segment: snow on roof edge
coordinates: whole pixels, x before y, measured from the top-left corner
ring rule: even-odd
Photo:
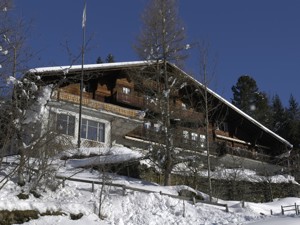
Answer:
[[[87,64],[83,65],[83,67],[85,69],[94,69],[113,68],[117,68],[127,66],[136,66],[145,65],[149,64],[149,61],[133,61],[129,62],[119,62],[111,63],[91,64]],[[33,68],[28,71],[28,73],[38,73],[51,72],[55,72],[72,71],[81,70],[82,66],[82,65],[73,65],[69,66],[59,66],[47,67],[43,67]]]
[[[235,111],[243,116],[256,125],[268,133],[272,135],[282,142],[286,144],[291,148],[293,148],[293,145],[289,142],[280,136],[269,129],[253,118],[235,106],[227,100],[218,94],[207,87],[208,92],[217,98],[225,104],[231,108]],[[195,82],[199,84],[200,86],[204,87],[204,85],[193,77],[185,72],[174,64],[168,63],[171,65],[176,68],[189,77]]]

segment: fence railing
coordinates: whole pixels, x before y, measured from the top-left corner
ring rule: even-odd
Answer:
[[[297,205],[296,203],[293,205],[281,206],[281,211],[282,215],[286,214],[284,213],[290,211],[295,211],[295,214],[298,215],[299,215],[299,205]]]
[[[56,176],[56,178],[64,180],[62,181],[64,187],[66,180],[80,182],[86,183],[90,183],[92,185],[91,189],[93,193],[94,189],[94,185],[96,184],[101,185],[105,185],[122,188],[123,192],[123,195],[126,195],[126,190],[128,190],[146,193],[158,193],[162,195],[182,200],[190,201],[194,203],[194,204],[199,203],[207,204],[221,207],[225,208],[225,212],[229,212],[229,209],[227,204],[223,204],[211,202],[209,202],[197,199],[194,197],[188,197],[170,194],[151,190],[141,189],[143,188],[132,187],[121,184],[116,184],[111,182],[99,181],[95,181],[77,178],[61,176]]]
[[[82,101],[82,105],[85,106],[95,109],[99,110],[103,110],[114,113],[124,116],[132,118],[139,118],[139,111],[137,110],[130,109],[119,106],[112,104],[106,103],[83,97]],[[52,96],[52,99],[60,100],[77,104],[80,104],[80,96],[68,93],[61,91],[55,91]]]

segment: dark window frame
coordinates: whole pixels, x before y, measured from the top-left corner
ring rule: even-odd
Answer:
[[[75,116],[69,114],[63,113],[56,113],[56,129],[59,133],[64,134],[75,137]]]

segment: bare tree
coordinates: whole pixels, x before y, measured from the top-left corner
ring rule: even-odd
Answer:
[[[45,84],[37,77],[23,77],[24,72],[27,68],[26,65],[32,55],[26,46],[26,42],[28,34],[29,26],[23,19],[17,19],[14,13],[13,0],[0,0],[0,81],[1,99],[3,99],[0,104],[0,126],[2,131],[0,137],[1,160],[5,156],[15,154],[19,156],[15,163],[15,167],[7,177],[17,176],[18,183],[23,186],[26,182],[30,182],[33,189],[40,185],[43,180],[50,177],[49,174],[53,172],[52,163],[52,156],[66,146],[68,138],[63,137],[57,130],[53,130],[47,129],[44,123],[48,123],[48,118],[40,119],[41,108],[47,108],[47,101],[39,102],[46,96],[42,96]],[[4,178],[1,185],[6,182]]]
[[[4,129],[9,132],[4,134],[3,138],[5,145],[1,146],[3,155],[14,154],[18,155],[16,175],[17,175],[18,184],[22,186],[26,183],[31,183],[31,188],[35,189],[45,181],[45,180],[55,176],[53,165],[54,156],[71,145],[70,138],[61,134],[51,123],[54,122],[50,118],[45,116],[49,115],[47,105],[48,101],[52,92],[52,88],[48,86],[44,87],[38,85],[28,77],[26,77],[20,81],[16,79],[10,78],[14,83],[14,96],[13,101],[5,104],[5,107],[1,108],[5,111],[1,115],[9,115],[2,119],[7,122],[3,125]],[[7,152],[7,150],[11,150],[11,152]]]
[[[164,185],[170,185],[171,181],[171,174],[175,161],[175,147],[173,143],[174,139],[172,132],[171,121],[171,112],[170,105],[172,90],[174,92],[175,84],[179,84],[176,74],[172,74],[167,67],[167,62],[171,62],[179,64],[186,56],[185,52],[186,46],[183,42],[185,37],[184,28],[178,16],[177,5],[177,0],[151,0],[144,13],[142,16],[143,28],[141,33],[138,39],[138,43],[136,47],[138,53],[142,59],[147,60],[153,64],[152,71],[149,71],[150,79],[154,80],[156,83],[150,97],[155,101],[160,111],[160,115],[155,116],[158,124],[163,130],[160,134],[161,140],[160,144],[155,146],[157,152],[161,155],[160,159],[160,163],[164,176]]]
[[[212,94],[212,92],[209,88],[213,79],[215,75],[216,62],[215,58],[211,58],[209,55],[209,44],[204,41],[198,44],[199,54],[199,73],[197,78],[200,82],[196,88],[199,101],[197,103],[198,112],[199,111],[203,113],[198,122],[202,128],[201,133],[197,134],[203,136],[202,140],[202,144],[195,145],[197,151],[206,151],[206,163],[200,162],[206,164],[208,181],[209,197],[210,201],[212,201],[212,197],[213,189],[212,191],[211,170],[211,163],[212,145],[211,147],[212,136],[211,131],[214,123],[223,121],[225,117],[226,113],[226,108],[223,108],[221,103],[218,102]]]

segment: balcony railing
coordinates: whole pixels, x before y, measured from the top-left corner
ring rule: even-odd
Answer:
[[[135,110],[129,109],[115,105],[98,101],[89,98],[83,97],[82,101],[82,105],[91,108],[99,110],[103,110],[127,117],[134,118],[138,119],[139,117],[138,110]],[[78,104],[80,104],[80,96],[76,95],[75,95],[61,91],[54,91],[52,97],[52,99],[56,99],[58,101],[64,101],[73,103]]]
[[[119,91],[116,95],[117,102],[141,108],[147,108],[151,111],[155,112],[159,112],[159,106],[154,102],[150,100],[145,97],[129,94],[119,93]],[[170,108],[171,114],[171,118],[175,119],[177,118],[181,118],[187,121],[199,121],[204,119],[204,117],[203,113],[198,112],[191,109],[183,109],[182,107],[176,106],[171,105]]]
[[[119,103],[123,103],[133,106],[142,108],[143,104],[144,104],[144,100],[143,97],[137,96],[137,95],[121,93],[122,92],[117,92],[116,96],[117,100]]]

